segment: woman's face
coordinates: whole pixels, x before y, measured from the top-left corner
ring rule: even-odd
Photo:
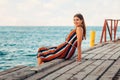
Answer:
[[[74,23],[74,24],[76,27],[80,27],[82,23],[82,20],[77,17],[74,17],[74,21],[73,19]]]

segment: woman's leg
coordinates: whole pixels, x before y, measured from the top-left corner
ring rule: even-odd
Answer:
[[[48,49],[48,48],[38,54],[38,62],[39,66],[42,62],[47,62],[59,57],[60,55],[64,53],[66,45],[67,45],[67,43],[63,43],[57,46],[58,47],[53,47]],[[56,49],[51,49],[54,48]],[[43,50],[42,48],[41,50]],[[39,49],[39,51],[40,51],[40,50]]]
[[[52,47],[48,48],[46,47],[42,47],[38,49],[38,52],[37,57],[39,57],[41,55],[48,55],[46,54],[53,53],[56,49],[58,47]],[[49,52],[50,53],[48,53],[48,52]]]
[[[42,64],[43,62],[40,56],[42,55],[46,55],[50,53],[53,53],[57,47],[48,47],[50,48],[44,47],[42,47],[38,49],[37,59],[38,65]]]
[[[65,54],[65,48],[59,51],[54,54],[49,55],[45,57],[41,57],[42,61],[44,62],[48,62],[57,58],[59,58],[59,56],[61,56],[64,52]]]
[[[38,65],[42,64],[43,63],[41,57],[40,59],[40,54],[41,56],[43,51],[47,51],[49,49],[45,47],[42,47],[38,49],[37,59]]]
[[[67,43],[63,43],[59,45],[58,45],[56,49],[53,53],[48,52],[46,55],[42,55],[41,58],[43,62],[47,62],[60,57],[63,53],[64,55],[67,45]]]
[[[42,47],[38,49],[38,53],[44,51],[49,49],[45,47],[44,47]]]
[[[56,49],[58,47],[48,47],[50,48],[46,47],[42,47],[38,49],[38,53],[39,52],[45,51],[51,49]]]
[[[69,48],[72,46],[69,44],[67,44],[65,51],[59,58],[61,59],[65,57],[65,56],[69,50]]]

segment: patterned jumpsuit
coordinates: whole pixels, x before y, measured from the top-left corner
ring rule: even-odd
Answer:
[[[77,45],[77,40],[76,31],[74,28],[69,34],[66,39],[65,42],[64,42],[61,44],[55,47],[49,47],[51,48],[43,47],[42,47],[38,49],[38,53],[37,57],[40,57],[43,62],[47,62],[53,60],[57,58],[61,59],[65,59],[66,60],[71,58],[75,52]]]

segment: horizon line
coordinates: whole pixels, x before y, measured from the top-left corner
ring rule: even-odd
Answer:
[[[71,25],[72,26],[68,25],[52,25],[54,26],[50,25],[9,25],[11,26],[7,25],[2,25],[4,26],[0,25],[0,27],[57,27],[61,26],[68,27],[74,27]],[[88,27],[92,26],[96,27],[94,26],[99,27],[103,27],[99,25],[87,25]]]

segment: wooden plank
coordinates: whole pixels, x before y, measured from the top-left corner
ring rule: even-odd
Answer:
[[[92,53],[93,53],[102,49],[102,47],[98,47],[100,48],[96,48],[86,52],[87,54]]]
[[[70,77],[74,75],[73,74],[69,74],[65,73],[59,77],[53,80],[69,80]]]
[[[101,43],[94,46],[95,47],[90,47],[86,49],[84,49],[83,53],[85,53],[94,49],[107,45],[110,45],[107,43]]]
[[[101,49],[104,49],[110,46],[110,44],[106,45],[105,45],[94,49],[86,52],[87,53],[93,53],[97,51],[99,52]]]
[[[5,71],[1,71],[0,74],[0,76],[3,75],[16,71],[26,67],[28,66],[20,65],[6,70]]]
[[[101,57],[108,53],[110,50],[109,49],[105,51],[98,54],[91,59],[101,59]]]
[[[34,72],[36,71],[30,71],[30,68],[32,67],[27,67],[23,68],[14,72],[13,72],[3,75],[0,76],[0,80],[2,79],[5,80],[22,80],[36,73]]]
[[[109,59],[118,59],[120,56],[120,51],[118,51],[118,52],[111,56]]]
[[[118,47],[117,45],[116,48],[112,49],[114,50],[108,53],[108,54],[112,54],[118,52],[120,49],[119,45]]]
[[[94,62],[93,60],[92,60],[87,61],[89,60],[85,61],[86,62],[82,63],[79,65],[66,72],[60,76],[54,79],[57,80],[62,80],[60,79],[65,80],[66,80],[73,76],[73,75],[77,73],[84,68]]]
[[[76,61],[74,60],[76,59],[70,59],[72,60],[67,60],[54,66],[47,69],[45,69],[41,71],[30,77],[25,79],[26,80],[35,80],[39,79],[40,80],[42,78],[43,78],[48,75],[66,66]]]
[[[113,80],[120,80],[120,68],[112,79]],[[119,58],[120,60],[120,57]]]
[[[111,49],[111,51],[104,55],[101,59],[108,59],[114,54],[120,50],[120,47],[116,46],[118,47]]]
[[[92,53],[100,50],[103,46],[100,47],[96,48],[95,48],[86,52],[87,53]],[[105,46],[106,46],[106,45],[105,44]]]
[[[120,46],[120,44],[116,43],[115,44],[119,46]]]
[[[76,74],[77,73],[82,69],[94,62],[94,60],[87,60],[83,63],[82,63],[74,68],[66,72],[66,73],[71,74]]]
[[[104,52],[103,51],[103,49],[99,50],[101,51],[97,51],[93,53],[88,53],[90,54],[86,56],[85,59],[91,59],[100,53]],[[105,50],[105,49],[104,48],[104,50]]]
[[[90,54],[82,53],[81,55],[84,60],[84,56],[85,57]],[[77,54],[77,50],[75,53],[75,57],[73,58],[76,58],[78,53]]]
[[[82,54],[82,58],[83,58],[89,54]]]
[[[108,48],[114,47],[116,45],[108,45],[110,46],[105,46],[104,48],[104,45],[101,49],[100,47],[100,50],[93,52],[91,53],[94,54],[96,56],[97,55],[100,53],[107,52],[105,51],[109,49]],[[89,58],[89,59],[93,57],[94,57],[94,56],[90,57],[92,56],[89,57],[89,54],[87,58]]]
[[[106,70],[110,67],[113,62],[113,60],[106,60],[92,72],[87,76],[83,79],[86,80],[98,80],[101,75],[103,75]]]
[[[90,53],[92,54],[88,54],[87,57],[86,55],[84,59],[93,59],[91,58],[95,56],[99,53]]]
[[[100,59],[105,59],[106,60],[112,56],[111,54],[106,54]]]
[[[13,77],[15,78],[12,77],[13,80],[19,80],[17,79],[21,80],[25,80],[24,79],[29,77],[35,74],[37,72],[29,70],[28,70],[26,71],[20,72],[18,76],[18,74]]]
[[[104,60],[96,60],[96,61],[85,68],[83,69],[71,78],[71,79],[75,78],[81,80],[85,78],[86,76],[90,74],[90,72],[91,72],[100,65],[103,61]]]
[[[107,48],[110,48],[105,51],[98,54],[94,57],[92,58],[95,59],[101,59],[104,55],[113,50],[117,47],[119,47],[114,45],[110,47]],[[111,48],[112,48],[112,49],[111,50]]]
[[[53,60],[49,62],[47,62],[39,66],[37,66],[30,69],[33,70],[37,72],[39,72],[46,69],[56,65],[66,60],[62,59],[56,59],[54,60]]]
[[[100,79],[101,80],[110,80],[111,79],[112,80],[113,78],[119,70],[120,68],[120,58],[116,61],[115,62],[105,73]]]
[[[40,79],[43,80],[52,80],[56,78],[64,73],[69,70],[80,64],[84,62],[85,61],[80,61],[82,62],[74,62],[69,65],[66,66],[58,70],[53,73],[50,73],[52,74],[45,76],[47,77]]]
[[[103,56],[105,54],[100,54],[109,50],[107,49],[110,48],[116,45],[112,45],[110,46],[109,44],[109,47],[105,48],[104,47],[99,50],[100,51],[93,52],[93,53],[88,55],[88,56],[85,57],[85,59],[93,59],[91,58],[96,59],[97,59],[101,56],[98,55],[102,55]]]
[[[87,59],[100,59],[100,57],[101,57],[108,52],[104,51],[102,52],[101,50],[101,52],[94,54],[90,54],[94,56],[89,56],[85,58]],[[106,53],[105,54],[105,52],[106,52]]]

